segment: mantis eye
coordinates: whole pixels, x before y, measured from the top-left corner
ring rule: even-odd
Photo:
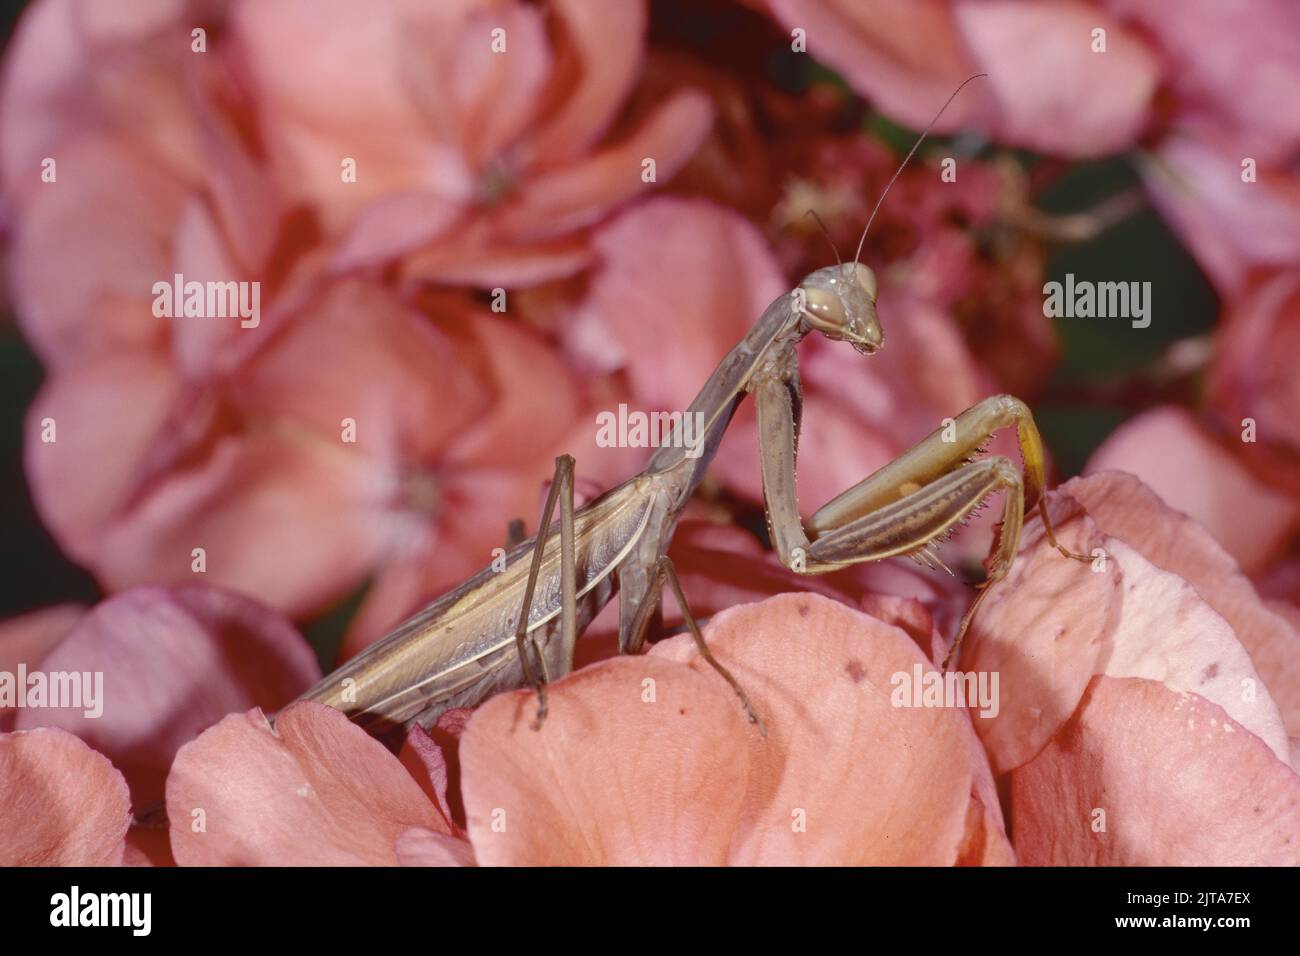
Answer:
[[[877,295],[877,282],[875,274],[869,267],[856,262],[844,268],[846,275],[855,280],[860,285],[874,303]],[[850,268],[852,272],[850,277]]]
[[[832,292],[822,289],[805,289],[805,311],[815,326],[824,330],[842,328],[846,322],[842,304],[838,296]]]

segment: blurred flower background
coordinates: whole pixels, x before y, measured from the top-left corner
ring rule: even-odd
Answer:
[[[1033,407],[1059,479],[1108,467],[1137,473],[1167,504],[1200,522],[1284,619],[1300,619],[1300,180],[1300,9],[1286,0],[1151,2],[1132,0],[551,0],[547,3],[241,0],[37,0],[10,21],[0,100],[0,171],[9,315],[0,328],[0,519],[4,524],[0,617],[95,601],[133,588],[204,583],[237,592],[298,624],[326,669],[489,561],[515,517],[533,529],[555,454],[571,452],[589,492],[614,484],[641,468],[644,451],[596,447],[596,413],[618,407],[680,410],[770,301],[834,256],[809,209],[847,259],[874,203],[916,134],[963,79],[978,72],[896,183],[867,237],[862,260],[878,272],[886,348],[871,360],[814,336],[801,347],[805,396],[799,491],[806,514],[984,396],[1011,391]],[[729,575],[716,555],[760,553],[765,542],[753,411],[739,413],[684,531],[678,560],[708,613],[752,587],[753,567]],[[261,282],[261,320],[156,317],[151,286],[178,273],[188,280]],[[1045,317],[1045,282],[1150,282],[1150,325],[1119,317]],[[942,621],[946,586],[923,573],[869,569],[870,589],[921,596]],[[33,647],[53,644],[80,618],[74,607],[11,624]],[[954,560],[977,569],[989,529],[978,524],[953,545]],[[129,781],[157,798],[167,764],[152,763]],[[309,681],[311,668],[278,642],[290,685]],[[206,715],[280,702],[265,688]]]

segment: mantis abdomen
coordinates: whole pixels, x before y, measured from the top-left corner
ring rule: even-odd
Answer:
[[[446,709],[475,705],[495,693],[527,684],[514,637],[522,607],[525,584],[537,539],[533,537],[507,553],[503,571],[488,567],[426,607],[298,698],[333,705],[377,737],[418,723],[428,728]],[[613,597],[617,588],[617,568],[638,542],[652,511],[653,495],[645,494],[645,479],[635,479],[606,493],[576,513],[577,627],[579,633]],[[562,600],[559,536],[552,525],[544,548],[538,579],[529,614],[528,634],[541,649],[549,679],[561,676],[571,667],[572,651],[556,638]]]

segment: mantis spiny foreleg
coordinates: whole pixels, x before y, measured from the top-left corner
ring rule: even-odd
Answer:
[[[1043,502],[1044,466],[1042,443],[1027,406],[1010,395],[988,398],[960,414],[949,427],[940,429],[819,509],[804,529],[798,511],[795,481],[796,417],[791,384],[796,374],[789,366],[779,373],[763,376],[752,385],[757,406],[765,498],[773,543],[783,563],[799,573],[822,573],[851,564],[907,554],[924,554],[997,490],[1006,494],[1001,527],[991,547],[985,582],[962,621],[944,667],[953,660],[986,589],[1006,575],[1016,554],[1025,508],[1039,506],[1048,541],[1069,559],[1090,560],[1059,545]],[[1023,475],[1008,458],[993,457],[970,460],[996,431],[1012,425],[1016,426],[1024,465]]]

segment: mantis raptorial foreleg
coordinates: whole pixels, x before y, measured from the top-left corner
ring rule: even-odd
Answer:
[[[529,617],[551,523],[558,501],[560,513],[559,529],[561,550],[560,570],[561,590],[560,618],[561,660],[572,662],[577,636],[577,619],[574,478],[575,461],[570,455],[562,455],[556,459],[556,468],[543,510],[515,634],[516,646],[527,682],[536,688],[538,695],[537,727],[545,719],[547,708],[545,685],[550,680],[544,650],[528,632]],[[535,654],[540,673],[535,675],[527,650],[530,644]]]
[[[804,528],[798,513],[795,479],[797,412],[793,399],[793,370],[765,377],[753,385],[757,406],[765,498],[774,545],[783,563],[800,573],[821,573],[851,564],[906,554],[933,556],[929,549],[996,491],[1006,492],[1002,523],[990,551],[986,579],[962,621],[944,667],[952,661],[986,589],[1007,574],[1016,553],[1025,509],[1039,504],[1047,540],[1065,556],[1086,562],[1090,558],[1069,551],[1057,542],[1043,501],[1044,471],[1042,444],[1028,408],[1014,396],[996,396],[977,404],[897,458],[820,508]],[[997,430],[1015,425],[1025,467],[1023,476],[1010,460],[999,456],[970,460]]]
[[[1023,464],[1024,506],[1027,511],[1039,506],[1048,542],[1064,555],[1082,560],[1088,558],[1070,552],[1058,543],[1043,502],[1045,462],[1042,442],[1028,406],[1014,396],[1000,395],[985,399],[958,415],[951,425],[938,429],[903,455],[821,507],[807,524],[814,536],[866,514],[899,498],[899,490],[926,484],[977,453],[994,433],[1006,427],[1015,425]]]

